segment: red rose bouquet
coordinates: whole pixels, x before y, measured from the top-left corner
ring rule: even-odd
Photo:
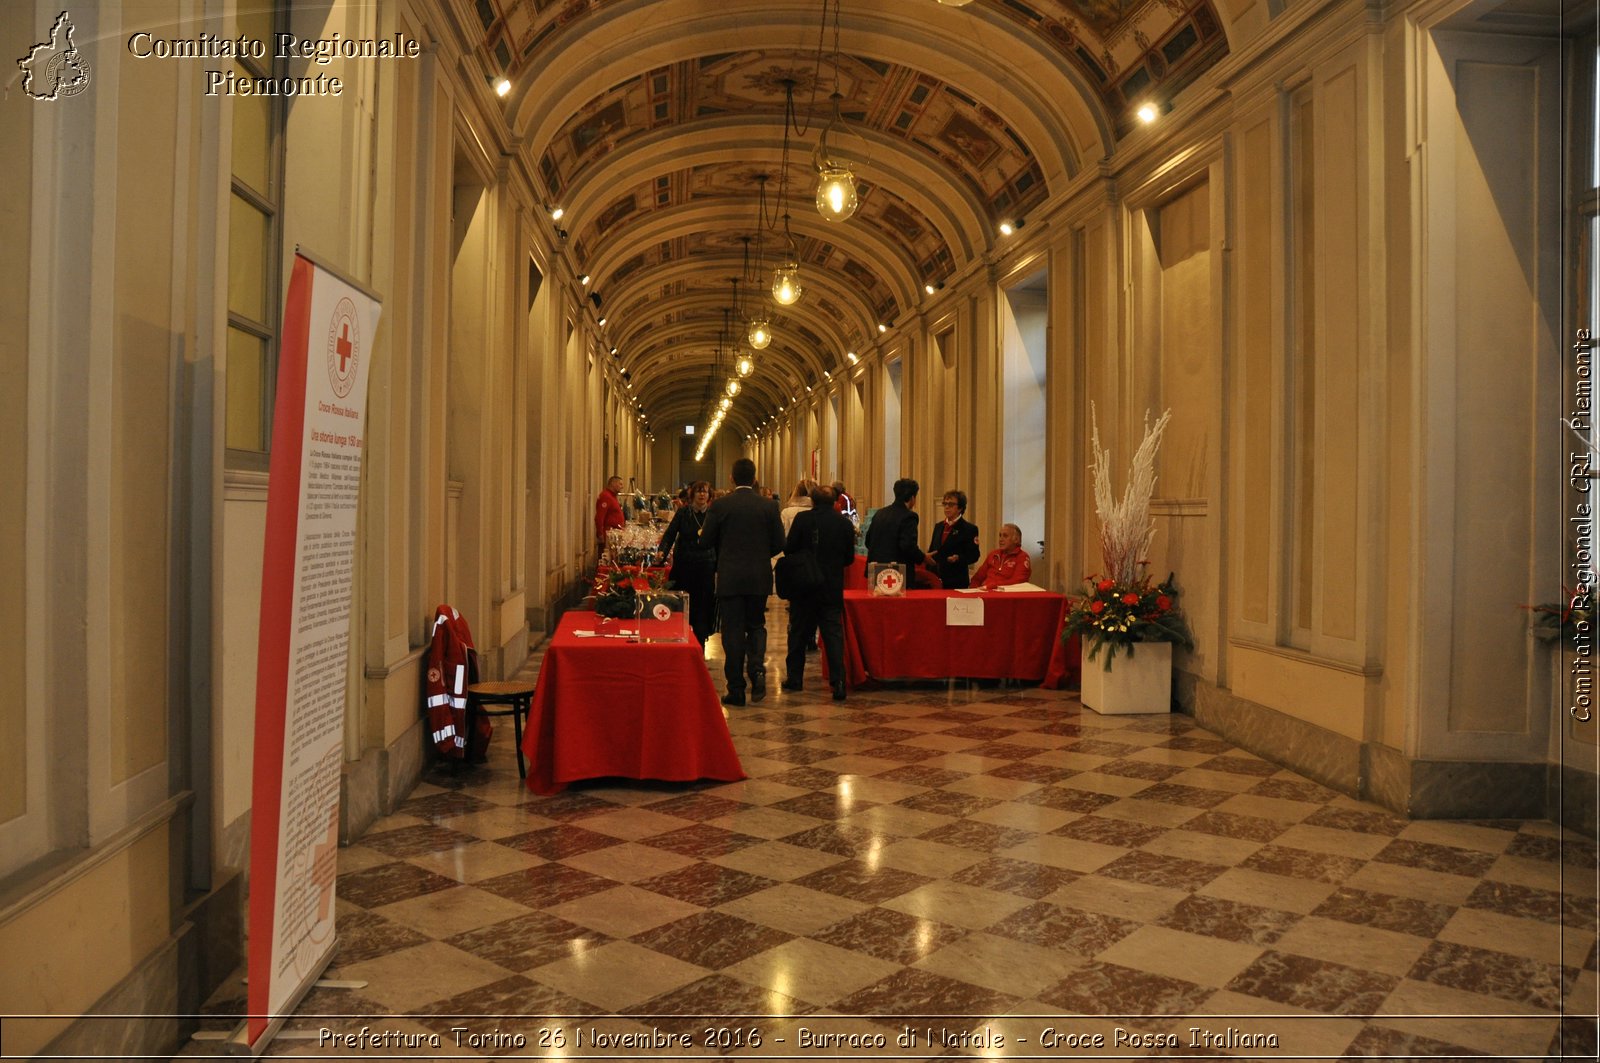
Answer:
[[[1085,659],[1092,660],[1104,649],[1103,667],[1109,671],[1113,659],[1120,651],[1133,655],[1134,644],[1142,642],[1171,642],[1193,649],[1193,640],[1185,619],[1177,607],[1178,593],[1170,573],[1165,581],[1155,585],[1146,576],[1133,582],[1121,582],[1098,576],[1087,577],[1083,596],[1074,600],[1063,629],[1063,637],[1079,636],[1087,649]]]

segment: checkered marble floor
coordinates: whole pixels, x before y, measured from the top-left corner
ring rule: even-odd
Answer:
[[[543,798],[518,781],[509,727],[498,726],[487,767],[432,771],[400,809],[339,854],[339,949],[328,977],[365,981],[363,989],[317,989],[304,1002],[272,1054],[373,1056],[375,1049],[318,1032],[442,1038],[442,1049],[390,1048],[393,1055],[601,1057],[659,1055],[793,1058],[1357,1057],[1594,1058],[1596,1041],[1596,851],[1547,821],[1409,822],[1232,747],[1184,716],[1098,717],[1069,693],[960,683],[883,686],[831,702],[811,660],[806,692],[780,691],[783,615],[775,611],[767,700],[726,712],[748,780],[687,785],[602,781]]]

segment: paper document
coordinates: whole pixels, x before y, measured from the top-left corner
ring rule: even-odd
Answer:
[[[984,626],[984,603],[981,598],[975,599],[949,598],[946,602],[946,626]]]
[[[1047,589],[1029,582],[1022,583],[1002,586],[993,589],[1006,592],[1045,592]]]

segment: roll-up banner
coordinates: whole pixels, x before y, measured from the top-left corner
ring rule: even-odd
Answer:
[[[366,390],[380,301],[376,296],[297,250],[286,299],[275,396],[260,613],[250,861],[248,1009],[244,1038],[257,1053],[325,968],[335,946],[334,908],[339,798]]]

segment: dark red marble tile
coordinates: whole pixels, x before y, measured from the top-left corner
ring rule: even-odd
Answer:
[[[1383,812],[1369,810],[1327,807],[1314,812],[1303,821],[1310,825],[1394,837],[1399,835],[1410,822],[1406,819]]]
[[[1342,882],[1362,867],[1365,862],[1356,858],[1269,844],[1247,857],[1240,866],[1252,870],[1289,877],[1336,884]]]
[[[697,863],[677,870],[638,881],[633,884],[639,888],[703,907],[711,908],[772,887],[779,883],[773,880],[716,864]]]
[[[914,764],[895,768],[878,774],[876,778],[894,782],[931,787],[943,787],[970,777],[965,773],[919,764]]]
[[[1170,829],[1149,824],[1090,815],[1086,815],[1051,831],[1053,835],[1126,848],[1137,848],[1166,834]]]
[[[1222,837],[1262,842],[1270,842],[1285,832],[1291,824],[1280,821],[1211,810],[1186,821],[1182,826],[1183,830],[1209,834]]]
[[[993,722],[988,722],[981,724],[970,724],[952,728],[940,733],[947,735],[981,741],[990,741],[1001,740],[1013,736],[1017,730],[1015,726],[1007,727],[995,726]]]
[[[644,806],[651,812],[701,822],[723,817],[742,810],[746,807],[743,803],[726,799],[706,793],[696,793],[683,795]]]
[[[611,938],[598,932],[576,925],[545,912],[531,912],[530,914],[455,935],[444,940],[455,947],[518,973],[588,951],[610,942]]]
[[[1204,1001],[1214,993],[1213,989],[1177,979],[1102,962],[1090,962],[1056,985],[1047,988],[1037,995],[1039,1000],[1068,1014],[1116,1016],[1175,1015],[1186,1016],[1199,1012]]]
[[[1060,810],[1091,813],[1122,801],[1120,797],[1063,785],[1053,785],[1019,796],[1015,800],[1021,803],[1035,804]]]
[[[1141,924],[1131,920],[1062,906],[1043,901],[1039,901],[1014,913],[990,927],[988,932],[1048,948],[1071,952],[1084,957],[1094,956],[1136,931]]]
[[[1465,876],[1481,876],[1498,860],[1495,854],[1430,843],[1395,839],[1373,857],[1375,861]]]
[[[1194,894],[1181,901],[1170,911],[1155,921],[1158,925],[1195,934],[1263,947],[1273,944],[1301,918],[1298,914],[1198,894]]]
[[[618,806],[602,799],[584,793],[579,789],[570,789],[557,795],[545,796],[528,794],[524,806],[534,813],[547,818],[566,822],[580,819],[594,814],[616,811]]]
[[[338,897],[363,908],[374,908],[399,901],[458,887],[460,883],[454,880],[405,862],[394,862],[339,876],[336,890]]]
[[[1138,751],[1144,747],[1122,743],[1100,738],[1085,738],[1079,740],[1072,748],[1077,752],[1091,755],[1118,758],[1124,758]]]
[[[859,755],[898,763],[913,764],[928,760],[940,758],[949,755],[947,750],[901,744],[875,746],[861,750]]]
[[[969,820],[961,820],[926,831],[921,837],[925,839],[990,853],[1021,844],[1035,837],[1032,833]]]
[[[1197,769],[1264,778],[1272,776],[1282,769],[1279,765],[1266,761],[1248,757],[1231,755],[1220,755],[1195,766]]]
[[[1565,971],[1558,966],[1508,954],[1454,943],[1434,941],[1406,974],[1409,978],[1521,1002],[1550,1011],[1561,1010]]]
[[[632,940],[636,943],[679,959],[712,970],[719,970],[791,940],[792,935],[770,927],[763,926],[720,912],[699,913],[634,935]]]
[[[1257,796],[1319,804],[1324,804],[1338,797],[1338,793],[1317,783],[1302,779],[1267,778],[1249,789],[1247,793]]]
[[[1078,774],[1077,770],[1054,766],[1033,761],[1007,763],[989,770],[982,774],[1015,781],[1032,782],[1045,785],[1059,782],[1072,776]]]
[[[533,908],[550,907],[618,886],[615,881],[588,873],[561,863],[548,863],[534,868],[517,871],[478,882],[475,887]]]
[[[1035,899],[1041,898],[1081,877],[1077,872],[1032,862],[1001,857],[993,857],[962,869],[951,876],[952,881]]]
[[[1192,891],[1197,890],[1226,871],[1227,867],[1149,852],[1128,853],[1095,872],[1103,876],[1139,882],[1149,885]]]
[[[876,802],[864,801],[858,798],[847,798],[836,792],[814,792],[778,802],[768,807],[817,819],[831,821],[873,806]]]
[[[894,1016],[896,1021],[923,1016],[986,1016],[1006,1013],[1018,1002],[1019,998],[915,968],[904,968],[898,972],[832,1003],[831,1010],[844,1015],[873,1015]]]
[[[789,835],[781,839],[786,844],[830,853],[841,856],[852,857],[875,847],[881,847],[885,842],[881,837],[862,827],[827,823]]]
[[[412,799],[401,804],[396,810],[397,814],[435,821],[500,807],[462,790],[455,790]]]
[[[932,881],[929,877],[887,867],[872,868],[861,861],[852,860],[836,864],[793,880],[795,885],[870,904],[878,904],[916,889]]]
[[[1153,800],[1175,805],[1204,809],[1213,808],[1235,796],[1232,792],[1201,788],[1168,782],[1158,782],[1134,794],[1139,800]]]
[[[964,929],[914,917],[891,909],[871,908],[810,935],[814,939],[830,945],[904,965],[910,965],[966,936],[968,932]]]
[[[621,844],[621,839],[589,830],[573,825],[559,825],[499,839],[498,844],[550,860],[557,860]]]
[[[640,839],[641,844],[699,858],[706,858],[725,855],[761,843],[763,839],[718,827],[707,823],[700,823],[693,826],[671,831],[665,834]]]
[[[702,1033],[705,1025],[747,1030],[764,1025],[758,1021],[728,1023],[728,1016],[803,1015],[814,1010],[814,1006],[804,1001],[719,974],[714,973],[630,1008],[630,1014],[641,1019],[674,1016],[704,1020],[686,1025],[678,1023],[675,1028],[698,1034]],[[757,1047],[777,1049],[782,1046],[764,1044]],[[703,1039],[697,1035],[695,1045],[703,1047]]]
[[[1372,1015],[1399,983],[1399,979],[1326,961],[1268,950],[1226,985],[1229,990],[1319,1012],[1349,1015]]]
[[[368,911],[356,911],[340,914],[337,921],[338,934],[333,966],[347,966],[403,949],[426,943],[432,939],[405,926],[390,921]],[[337,892],[342,896],[344,891],[342,880]]]
[[[836,772],[810,767],[801,767],[764,777],[763,781],[804,789],[827,790],[837,785],[839,776]]]
[[[1484,1055],[1476,1051],[1419,1034],[1367,1024],[1343,1051],[1344,1058],[1372,1058],[1386,1060],[1426,1059],[1436,1061],[1466,1058]]]
[[[377,833],[370,833],[362,837],[361,844],[366,847],[396,858],[418,856],[471,845],[480,840],[476,837],[435,825],[415,825]]]
[[[1182,772],[1183,768],[1173,765],[1126,759],[1119,759],[1102,765],[1095,769],[1097,772],[1124,777],[1142,779],[1150,781],[1162,781]]]
[[[997,800],[948,790],[933,789],[896,801],[897,805],[919,811],[952,816],[967,816],[1001,803]]]
[[[1457,910],[1453,906],[1416,899],[1399,897],[1341,886],[1311,914],[1345,922],[1428,938],[1437,936]]]

